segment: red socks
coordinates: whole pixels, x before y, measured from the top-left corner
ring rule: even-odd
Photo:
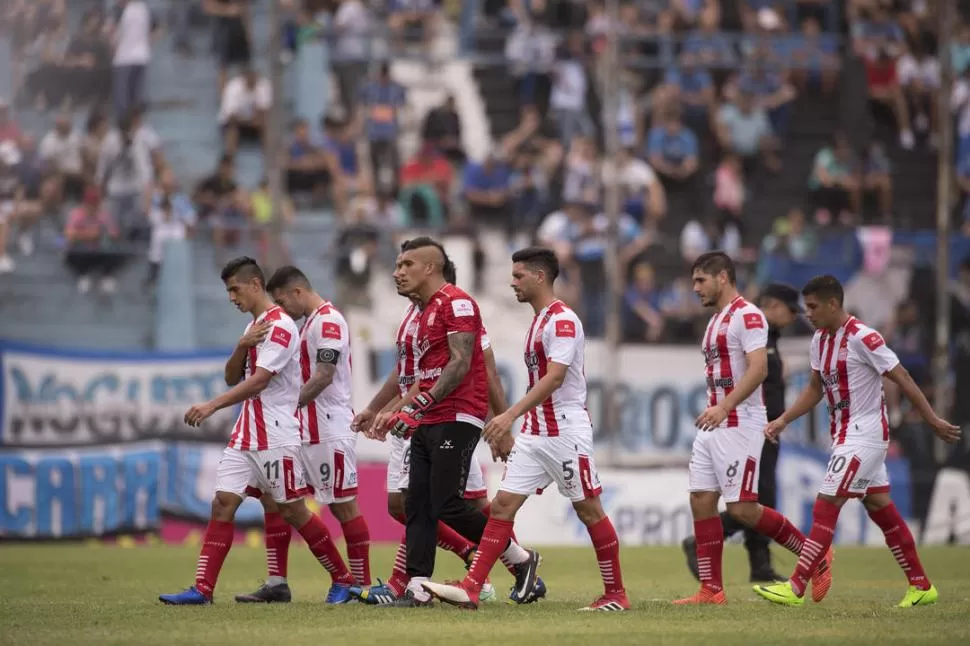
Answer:
[[[203,538],[202,547],[197,563],[195,586],[202,594],[211,599],[216,585],[219,573],[232,544],[234,532],[234,526],[232,522],[226,522],[210,520]]]
[[[625,594],[622,579],[619,557],[619,542],[614,528],[609,518],[605,516],[602,520],[587,528],[595,550],[598,563],[606,595],[620,595]]]
[[[503,551],[503,554],[499,558],[508,571],[514,576],[516,576],[515,564],[514,564],[506,558]],[[490,503],[482,509],[482,513],[488,518],[490,518]],[[511,537],[511,541],[518,543],[518,542],[513,530]]]
[[[792,589],[800,596],[804,594],[807,584],[831,546],[841,507],[822,499],[816,499],[813,510],[813,525],[809,535],[805,541],[795,570],[791,578]]]
[[[485,583],[492,568],[500,556],[508,547],[513,530],[513,522],[498,519],[490,517],[484,532],[476,554],[465,580],[473,585],[478,589]]]
[[[315,515],[311,515],[310,520],[297,530],[306,542],[311,552],[326,570],[330,573],[333,583],[348,585],[353,585],[355,581],[343,561],[322,519]]]
[[[772,508],[763,506],[761,516],[757,524],[753,529],[763,535],[771,538],[793,553],[799,556],[805,540],[805,536],[784,516]]]
[[[358,585],[365,586],[371,585],[371,578],[369,566],[369,548],[370,540],[368,526],[363,516],[358,516],[341,525],[346,546],[350,570]]]
[[[475,548],[474,544],[444,523],[439,520],[437,528],[437,545],[443,549],[454,553],[463,559]]]
[[[410,580],[407,574],[406,563],[407,549],[405,540],[403,536],[396,553],[391,575],[386,584],[399,598],[403,595]]]
[[[701,585],[713,592],[720,592],[723,588],[722,575],[723,525],[719,515],[712,518],[694,521],[694,528],[696,543],[696,551]]]
[[[265,543],[268,573],[270,577],[276,576],[285,578],[287,574],[288,558],[288,550],[291,538],[291,527],[282,517],[279,513],[265,513]]]
[[[925,590],[931,585],[922,567],[916,548],[914,539],[909,529],[894,504],[890,503],[887,507],[869,513],[869,517],[878,525],[883,532],[887,545],[912,586]]]

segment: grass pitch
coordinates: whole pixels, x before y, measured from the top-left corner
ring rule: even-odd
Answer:
[[[941,592],[938,606],[905,610],[894,607],[905,591],[905,581],[887,549],[845,548],[836,551],[834,588],[823,604],[791,609],[774,606],[757,598],[746,581],[747,566],[741,546],[725,546],[725,573],[729,605],[724,607],[674,607],[667,601],[694,592],[696,584],[687,572],[677,548],[629,548],[622,551],[623,574],[634,609],[626,614],[587,614],[574,611],[600,594],[601,587],[592,549],[544,549],[541,573],[549,588],[548,600],[533,606],[487,605],[476,613],[449,608],[402,610],[354,605],[329,607],[321,603],[330,581],[299,541],[291,545],[290,580],[295,600],[290,605],[238,605],[231,601],[233,594],[252,590],[265,571],[263,550],[237,545],[223,569],[214,606],[186,608],[161,606],[157,594],[176,591],[192,583],[197,549],[161,546],[124,548],[55,545],[0,546],[0,644],[73,646],[205,644],[210,645],[427,645],[522,644],[604,646],[627,644],[787,645],[792,644],[970,644],[970,550],[963,548],[923,548],[921,552],[927,572]],[[394,548],[380,545],[372,550],[372,571],[383,578],[389,573]],[[439,551],[438,579],[459,578],[463,572],[456,557]],[[788,574],[795,561],[788,553],[775,552],[778,569]],[[496,570],[494,582],[499,590],[508,589],[512,577]]]

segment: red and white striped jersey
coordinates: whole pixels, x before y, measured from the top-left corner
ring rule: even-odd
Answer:
[[[837,331],[817,330],[813,336],[810,352],[811,369],[819,372],[827,400],[830,416],[830,430],[834,446],[850,440],[859,444],[883,447],[889,442],[889,428],[882,379],[883,375],[899,364],[898,357],[886,344],[882,336],[851,315]]]
[[[396,343],[398,358],[397,371],[400,396],[404,397],[415,382],[416,364],[415,358],[418,354],[417,335],[418,320],[421,312],[420,308],[412,302],[405,314],[397,332]],[[481,333],[481,347],[483,352],[491,347],[490,340],[482,324]]]
[[[561,301],[556,300],[537,314],[526,337],[524,357],[529,376],[529,387],[530,391],[547,373],[549,361],[568,366],[563,383],[545,400],[526,414],[521,432],[525,434],[554,437],[564,432],[581,430],[592,433],[590,419],[586,408],[587,388],[584,374],[585,336],[582,324],[578,316]]]
[[[246,326],[246,332],[255,324],[270,320],[274,324],[264,339],[258,346],[250,348],[245,362],[243,377],[248,378],[254,374],[257,368],[264,368],[273,374],[269,383],[262,392],[244,401],[229,442],[229,447],[245,451],[263,450],[300,444],[300,428],[297,416],[298,397],[301,384],[298,344],[299,332],[293,320],[280,307],[272,307]]]
[[[354,437],[348,423],[353,417],[351,394],[351,351],[349,327],[343,315],[329,302],[325,301],[316,310],[306,317],[300,332],[300,362],[302,381],[304,385],[316,371],[319,363],[335,364],[336,368],[332,382],[312,401],[308,402],[300,417],[303,443],[316,444],[320,441]]]
[[[722,402],[734,389],[747,369],[746,354],[767,347],[768,325],[762,310],[738,296],[720,311],[713,315],[703,338],[702,349],[706,366],[706,378],[709,407]],[[734,428],[739,427],[739,418],[744,418],[745,422],[767,423],[766,412],[762,391],[760,387],[730,412],[721,427]]]

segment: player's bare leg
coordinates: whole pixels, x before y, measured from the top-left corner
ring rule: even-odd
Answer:
[[[491,503],[489,519],[468,574],[462,581],[455,584],[441,584],[423,581],[422,586],[433,596],[451,605],[469,609],[477,609],[480,599],[480,591],[495,563],[503,553],[517,566],[516,583],[512,598],[519,603],[529,603],[537,585],[537,570],[542,560],[536,552],[524,549],[511,539],[515,515],[528,497],[500,490]]]
[[[195,585],[179,593],[160,595],[159,600],[168,605],[204,605],[211,604],[219,573],[232,545],[234,533],[234,516],[244,498],[232,493],[221,491],[215,493],[211,506],[210,519],[203,537],[195,575]]]
[[[354,579],[339,553],[327,528],[320,517],[310,512],[302,498],[288,503],[278,503],[279,512],[285,521],[297,529],[313,555],[331,576],[332,584],[326,599],[327,604],[336,604],[345,603],[351,600],[349,590],[354,583]]]
[[[370,539],[368,526],[359,509],[356,499],[352,499],[347,501],[330,503],[329,509],[341,526],[346,546],[348,564],[358,586],[367,586],[371,585],[369,554]]]
[[[879,492],[866,495],[862,502],[869,516],[883,531],[886,543],[909,582],[909,588],[899,607],[911,607],[934,604],[938,599],[938,593],[924,572],[916,547],[914,539],[906,523],[897,510],[888,493]]]
[[[603,509],[599,496],[595,496],[573,503],[574,510],[587,529],[592,541],[604,586],[604,593],[582,611],[626,611],[631,607],[623,585],[619,556],[619,541],[613,525]]]
[[[267,579],[254,593],[236,595],[235,601],[241,603],[255,603],[290,602],[292,597],[287,579],[288,553],[292,532],[291,525],[284,519],[271,495],[265,493],[259,498],[264,510],[264,536],[267,566]]]
[[[692,491],[690,495],[690,502],[694,523],[694,529],[697,545],[697,556],[701,587],[695,595],[672,602],[679,605],[720,604],[726,603],[723,587],[721,568],[723,545],[723,528],[717,509],[720,493],[715,491]]]

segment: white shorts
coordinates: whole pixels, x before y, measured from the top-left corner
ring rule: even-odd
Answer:
[[[888,450],[887,446],[879,447],[848,444],[834,446],[827,468],[826,474],[819,489],[820,494],[844,498],[860,498],[870,494],[890,492],[890,485],[885,460]]]
[[[302,448],[302,463],[308,486],[313,490],[316,501],[325,505],[350,501],[356,498],[358,489],[357,453],[356,448],[357,440],[356,436],[326,441],[315,444],[305,444]]]
[[[693,443],[689,466],[689,491],[694,492],[712,491],[719,492],[726,503],[758,501],[758,487],[761,455],[764,441],[764,421],[749,421],[742,418],[739,427],[733,428],[720,427],[712,431],[698,431]]]
[[[389,492],[407,489],[409,481],[410,453],[410,439],[406,440],[392,436],[390,440],[391,444],[391,453],[387,470],[386,487]],[[487,497],[487,489],[484,477],[484,470],[477,456],[473,454],[464,496],[466,500],[482,499]]]
[[[216,485],[216,491],[232,493],[244,497],[248,495],[260,496],[264,493],[270,493],[275,501],[279,503],[291,502],[301,498],[307,493],[299,445],[274,448],[260,451],[243,451],[229,447],[225,448],[218,467]]]
[[[549,437],[520,434],[508,458],[500,490],[521,495],[540,494],[555,481],[561,494],[574,503],[598,496],[602,490],[593,455],[592,432],[581,432]]]

